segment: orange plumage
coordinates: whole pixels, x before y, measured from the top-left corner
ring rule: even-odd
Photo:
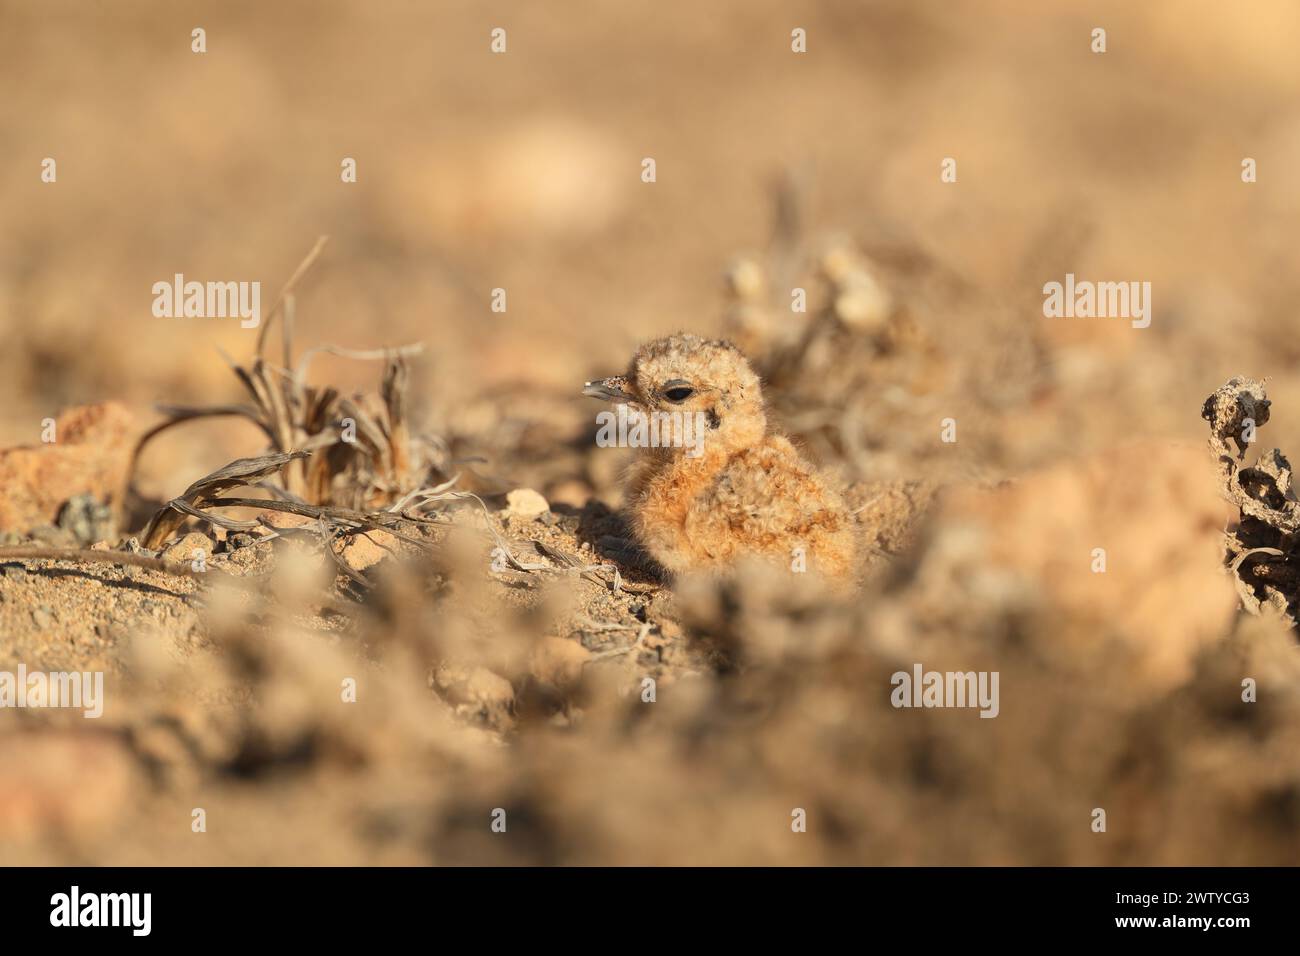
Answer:
[[[627,489],[628,511],[640,544],[668,571],[721,570],[744,556],[761,557],[789,568],[802,568],[834,578],[849,577],[856,552],[853,520],[840,495],[797,451],[787,438],[770,430],[759,380],[742,352],[728,342],[680,334],[647,343],[636,352],[626,375],[587,384],[586,394],[621,403],[648,415],[679,413],[705,425],[699,446],[646,448],[642,451]]]

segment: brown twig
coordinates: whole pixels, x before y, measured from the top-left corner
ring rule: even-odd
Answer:
[[[135,553],[76,548],[64,548],[33,546],[0,547],[0,560],[50,560],[108,564],[136,567],[166,574],[200,580],[212,571],[196,572],[188,561],[174,563],[158,558]],[[228,572],[218,571],[221,575],[234,578]]]
[[[263,353],[265,340],[271,325],[279,312],[283,308],[286,298],[291,295],[297,284],[319,257],[328,241],[328,235],[322,235],[318,239],[312,249],[302,261],[280,292],[275,302],[261,323],[256,348],[256,355],[259,359]]]

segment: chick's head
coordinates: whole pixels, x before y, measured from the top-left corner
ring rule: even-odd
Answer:
[[[682,333],[650,342],[637,349],[626,374],[588,383],[583,394],[631,406],[648,414],[675,413],[690,416],[703,425],[705,441],[730,452],[759,442],[767,429],[760,382],[744,355],[730,342]]]

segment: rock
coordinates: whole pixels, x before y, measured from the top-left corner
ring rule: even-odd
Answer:
[[[507,513],[516,516],[526,518],[535,518],[549,511],[550,507],[545,498],[533,489],[521,488],[509,492],[507,496]]]
[[[272,527],[279,529],[290,529],[312,524],[316,519],[304,515],[300,515],[287,512],[269,511],[264,513],[264,521]]]
[[[37,627],[43,630],[49,628],[54,622],[53,610],[44,604],[32,610],[32,618]]]
[[[168,563],[190,563],[196,560],[199,556],[196,552],[202,552],[202,556],[205,562],[213,556],[215,544],[205,535],[198,532],[191,532],[176,542],[167,547],[161,554],[161,558]]]
[[[115,401],[103,404],[70,409],[61,414],[54,425],[55,442],[0,450],[0,485],[6,492],[0,499],[0,530],[21,531],[56,521],[65,502],[86,492],[95,502],[108,501],[121,490],[138,426],[125,406]]]
[[[364,570],[376,564],[400,549],[399,539],[384,531],[370,531],[365,534],[352,537],[344,546],[341,555],[345,562],[356,571]]]
[[[70,498],[60,509],[56,522],[57,527],[71,534],[78,544],[83,545],[102,540],[113,535],[114,531],[112,510],[110,506],[97,500],[94,496],[88,493],[81,493]]]
[[[889,297],[868,273],[862,272],[854,275],[837,294],[834,301],[834,312],[847,325],[860,331],[871,332],[880,328],[889,317],[892,307]]]

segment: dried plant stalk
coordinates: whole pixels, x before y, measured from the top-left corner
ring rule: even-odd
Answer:
[[[217,495],[231,488],[249,485],[278,472],[289,463],[307,456],[306,451],[284,454],[275,454],[237,460],[194,482],[175,501],[184,503],[188,508],[175,507],[170,502],[153,517],[143,536],[143,547],[155,551],[176,532],[194,509],[211,500]]]
[[[266,436],[270,455],[296,455],[300,465],[274,470],[275,479],[289,498],[321,505],[341,505],[361,511],[387,505],[418,488],[447,481],[440,442],[413,438],[409,417],[410,357],[423,350],[418,344],[375,350],[351,350],[325,344],[303,352],[294,368],[294,288],[319,257],[326,240],[322,237],[295,271],[263,322],[254,356],[247,367],[225,357],[248,397],[247,403],[192,407],[162,407],[167,419],[143,435],[132,452],[125,482],[114,502],[119,513],[129,493],[141,453],[151,440],[177,424],[218,416],[238,416],[253,422]],[[379,398],[342,396],[336,388],[309,386],[304,379],[312,357],[321,353],[385,362]],[[168,507],[158,514],[145,533],[151,547],[161,543],[186,517],[183,507]],[[283,368],[268,363],[263,357],[269,326],[280,315]],[[198,508],[204,499],[187,494],[176,500]]]

